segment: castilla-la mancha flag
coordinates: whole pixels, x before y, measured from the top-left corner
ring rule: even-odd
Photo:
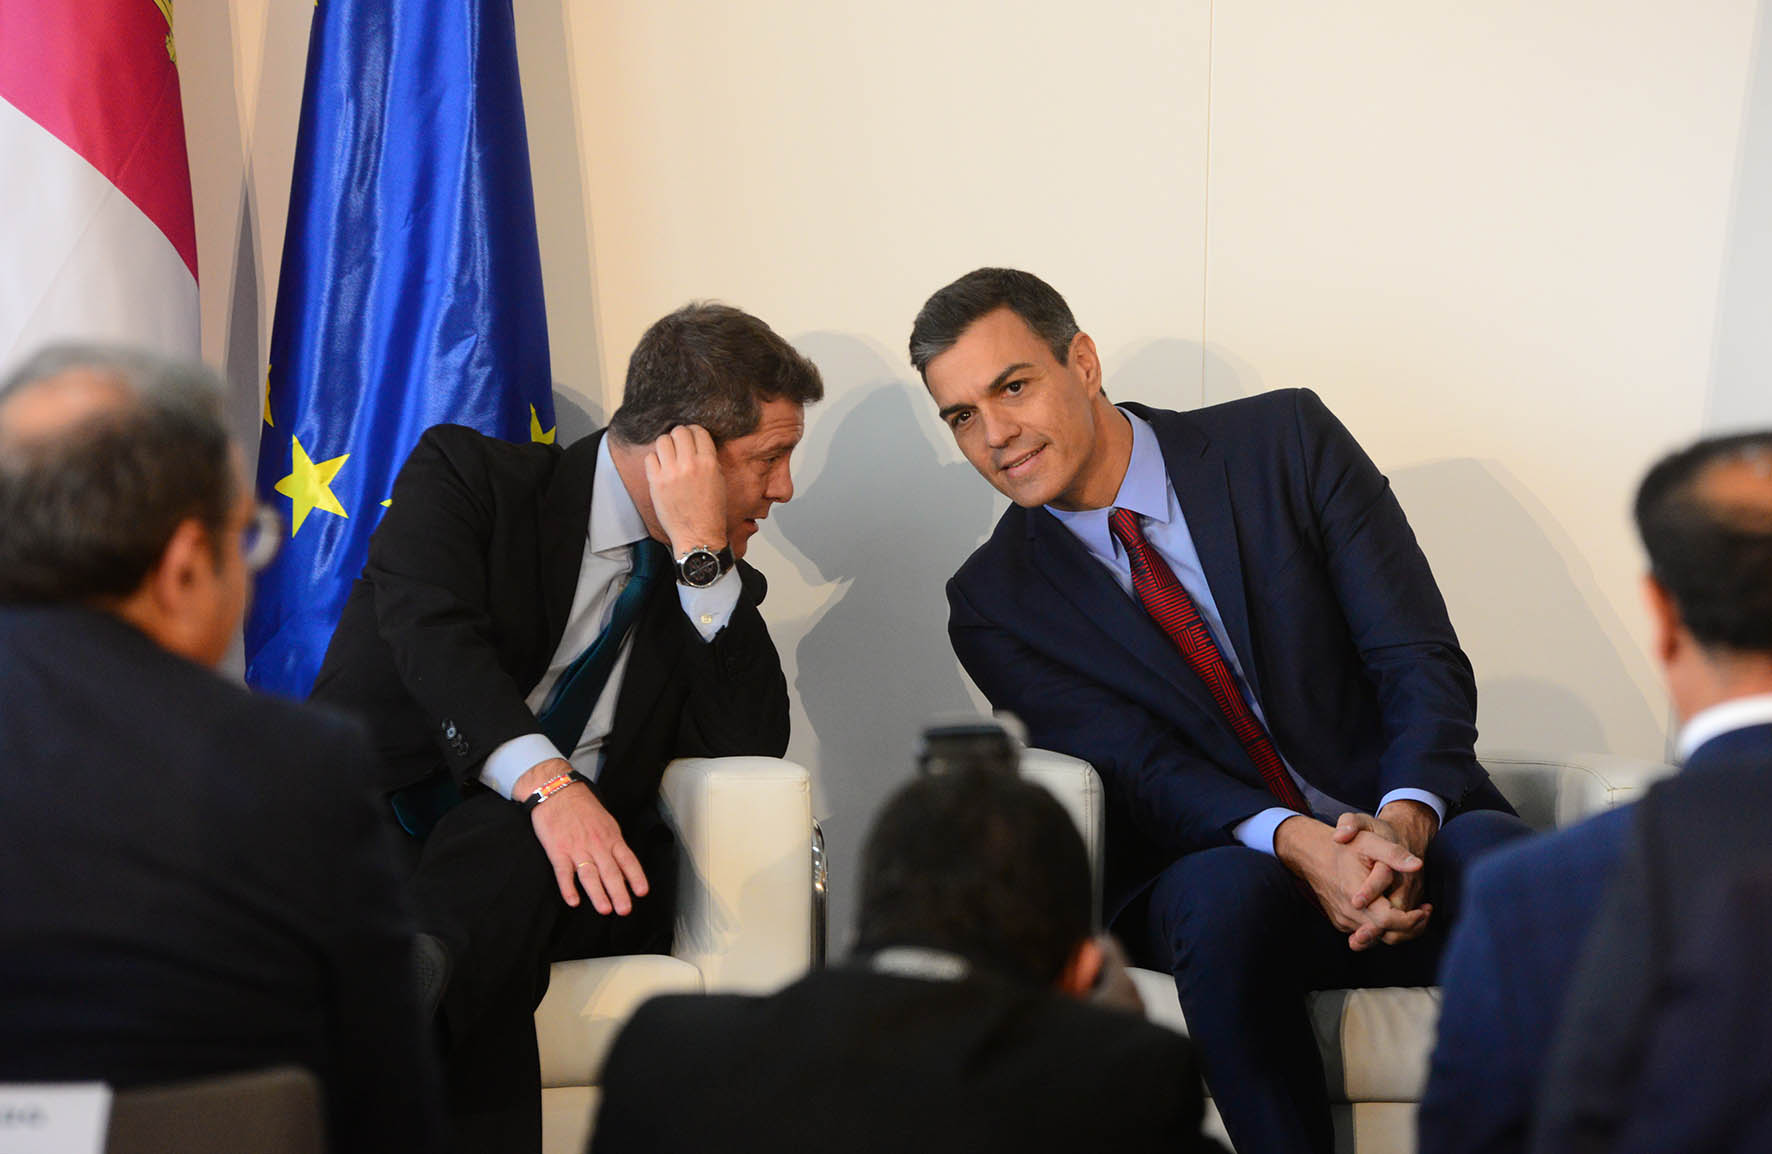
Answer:
[[[172,355],[195,356],[199,350],[196,239],[172,25],[172,0],[0,0],[0,372],[46,342],[69,338],[124,342]]]

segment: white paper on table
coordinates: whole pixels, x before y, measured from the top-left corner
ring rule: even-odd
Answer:
[[[0,1084],[0,1154],[103,1154],[113,1092],[103,1083]]]

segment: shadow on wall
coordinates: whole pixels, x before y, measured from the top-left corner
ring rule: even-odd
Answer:
[[[818,364],[835,403],[810,423],[806,457],[824,461],[813,482],[772,515],[808,585],[839,583],[843,586],[795,649],[797,692],[817,741],[826,835],[831,857],[831,941],[833,959],[850,943],[860,854],[866,830],[883,799],[911,775],[916,735],[933,714],[970,710],[974,701],[946,637],[945,581],[994,524],[997,505],[987,484],[963,461],[945,463],[931,437],[940,435],[933,419],[920,420],[916,406],[928,404],[919,381],[903,378],[863,341],[842,335],[816,334],[794,339],[795,346]]]
[[[518,4],[516,11],[516,34],[521,67],[537,231],[540,244],[558,425],[557,443],[566,445],[603,426],[600,409],[610,394],[604,382],[596,267],[585,194],[582,148],[573,109],[579,107],[571,55],[570,14],[566,0],[543,4]]]
[[[600,405],[593,402],[587,404],[585,398],[577,394],[563,390],[556,381],[554,396],[557,425],[556,444],[564,447],[604,427],[608,423]]]
[[[1772,218],[1764,208],[1772,197],[1772,0],[1763,0],[1758,7],[1747,94],[1737,155],[1738,159],[1733,202],[1726,235],[1724,265],[1713,340],[1712,366],[1704,423],[1706,432],[1772,426],[1772,389],[1766,381],[1772,370],[1772,329],[1765,320],[1772,308]]]
[[[1389,472],[1392,485],[1436,577],[1460,641],[1479,681],[1479,741],[1488,748],[1556,752],[1612,752],[1657,756],[1665,747],[1660,705],[1645,698],[1640,686],[1657,683],[1657,676],[1588,573],[1571,567],[1579,551],[1558,529],[1554,517],[1497,464],[1465,458],[1439,461]],[[1211,349],[1204,358],[1208,403],[1218,403],[1263,391],[1252,367]]]
[[[1479,676],[1479,730],[1485,747],[1561,752],[1582,751],[1657,752],[1665,745],[1657,705],[1645,698],[1639,686],[1656,680],[1643,655],[1629,639],[1622,622],[1595,612],[1605,601],[1589,576],[1571,571],[1574,546],[1549,535],[1550,515],[1518,494],[1521,487],[1496,464],[1459,458],[1410,468],[1392,474],[1393,486],[1432,565],[1461,641]],[[1485,672],[1499,669],[1527,671],[1496,676]],[[1630,666],[1644,666],[1635,679]]]

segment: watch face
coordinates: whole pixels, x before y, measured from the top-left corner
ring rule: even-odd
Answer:
[[[721,562],[714,553],[704,548],[698,548],[688,552],[678,565],[680,578],[687,585],[699,588],[709,586],[721,576]]]

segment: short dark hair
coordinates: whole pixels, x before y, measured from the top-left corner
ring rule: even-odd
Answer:
[[[1033,274],[1013,269],[987,267],[972,271],[931,295],[917,315],[909,340],[909,355],[914,368],[926,378],[927,363],[953,346],[974,322],[1000,308],[1010,308],[1047,345],[1060,365],[1066,364],[1072,341],[1080,329],[1066,301],[1054,288]]]
[[[1648,556],[1652,576],[1669,594],[1685,626],[1702,646],[1731,650],[1772,654],[1772,500],[1759,502],[1725,499],[1705,492],[1705,482],[1718,468],[1743,463],[1764,472],[1772,494],[1772,430],[1704,439],[1661,460],[1646,474],[1635,499],[1635,519]]]
[[[609,424],[617,439],[631,445],[648,444],[680,425],[701,425],[718,444],[754,432],[760,420],[760,401],[785,398],[803,406],[823,399],[823,384],[818,368],[760,319],[731,306],[712,302],[693,302],[656,321],[642,337],[630,358],[622,403]]]
[[[0,602],[83,602],[132,594],[155,566],[179,524],[196,517],[219,543],[238,495],[236,472],[223,415],[221,382],[207,368],[134,350],[94,344],[57,344],[28,358],[0,383],[0,567]],[[55,387],[56,378],[87,372],[116,386],[123,399],[52,433],[22,430],[5,416],[10,403],[29,390]]]
[[[863,855],[857,950],[866,954],[897,945],[955,952],[983,970],[1044,986],[1055,984],[1078,946],[1091,934],[1092,876],[1082,840],[1065,809],[1042,787],[1002,772],[969,770],[917,778],[889,800],[872,828]]]

